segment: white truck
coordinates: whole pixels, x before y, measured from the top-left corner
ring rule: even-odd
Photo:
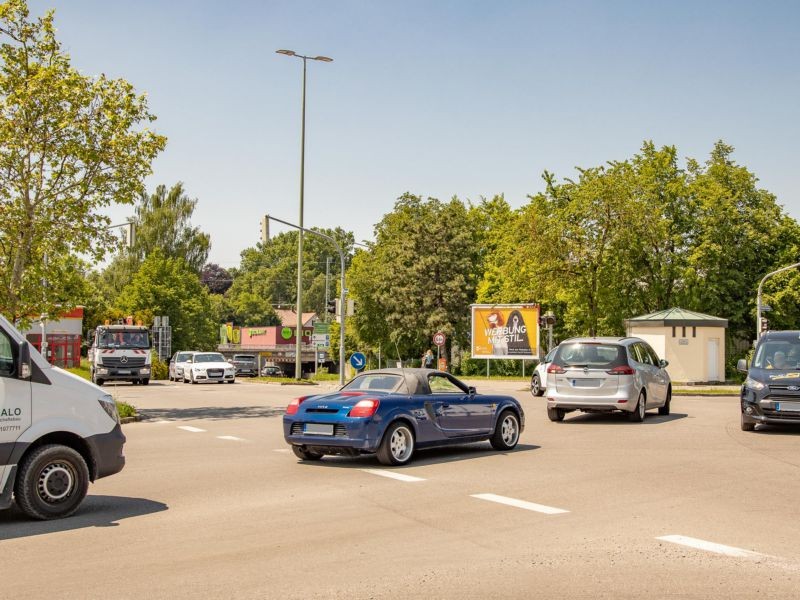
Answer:
[[[151,377],[151,347],[149,331],[146,327],[130,325],[104,325],[92,330],[89,336],[92,341],[88,354],[92,382],[100,386],[109,381],[129,381],[135,384],[148,385]]]
[[[119,472],[126,465],[122,447],[125,443],[115,402],[112,397],[96,386],[75,375],[49,364],[4,317],[0,316],[0,510],[9,508],[14,500],[19,508],[29,517],[42,520],[68,516],[78,508],[87,493],[89,482]]]

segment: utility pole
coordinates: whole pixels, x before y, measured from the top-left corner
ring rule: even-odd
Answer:
[[[325,291],[325,306],[328,307],[329,297],[329,289],[330,271],[330,267],[331,257],[326,257],[326,268]],[[325,317],[326,323],[329,319],[328,313],[326,310],[326,315]]]

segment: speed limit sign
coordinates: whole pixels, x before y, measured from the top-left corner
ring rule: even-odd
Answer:
[[[438,332],[434,334],[433,339],[433,343],[438,346],[444,346],[445,344],[446,338],[445,334],[441,332]]]

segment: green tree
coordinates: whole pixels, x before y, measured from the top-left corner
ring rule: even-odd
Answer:
[[[113,202],[131,203],[142,190],[143,180],[151,171],[151,162],[165,144],[165,138],[150,131],[146,125],[156,119],[148,110],[146,99],[124,80],[85,76],[73,67],[55,36],[53,11],[32,21],[25,0],[9,0],[0,4],[0,34],[4,39],[0,49],[0,214],[0,311],[14,318],[56,310],[56,303],[67,309],[72,303],[64,277],[71,254],[83,254],[99,259],[114,240],[104,229],[110,222],[97,211]],[[42,281],[48,282],[45,294]]]
[[[165,315],[169,317],[172,330],[172,345],[175,350],[193,349],[206,350],[215,348],[218,337],[219,325],[213,318],[211,301],[195,270],[181,257],[168,257],[161,251],[157,249],[148,255],[130,283],[123,290],[117,305],[127,314],[131,314],[149,324],[156,315]]]
[[[132,247],[123,249],[105,270],[102,278],[109,294],[115,297],[131,279],[147,256],[157,249],[167,257],[183,259],[192,270],[199,274],[207,259],[210,247],[210,236],[190,224],[198,199],[192,199],[186,194],[182,183],[178,182],[169,189],[160,184],[152,194],[141,193],[135,208],[135,216],[131,219],[135,228],[135,240]]]
[[[357,304],[355,323],[359,339],[376,348],[380,344],[391,354],[398,350],[403,357],[418,356],[430,344],[431,337],[438,330],[444,331],[452,342],[463,345],[468,336],[470,315],[469,306],[474,300],[477,278],[475,265],[480,263],[480,249],[476,242],[480,225],[471,218],[471,209],[455,197],[447,203],[431,198],[427,200],[405,193],[396,203],[393,212],[386,215],[376,227],[376,242],[368,252],[359,254],[347,275],[348,287]]]

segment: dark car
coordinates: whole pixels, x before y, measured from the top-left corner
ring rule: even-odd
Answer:
[[[771,331],[763,334],[756,347],[752,364],[748,366],[745,359],[739,359],[736,370],[748,373],[741,389],[741,430],[746,431],[753,431],[757,424],[800,424],[800,331]]]
[[[285,439],[297,456],[304,460],[318,460],[328,453],[354,456],[374,453],[382,464],[397,465],[408,463],[417,449],[488,440],[496,450],[510,450],[516,446],[524,426],[524,413],[519,402],[514,397],[498,395],[483,395],[446,372],[428,369],[386,369],[363,372],[335,392],[298,398],[290,402],[283,420]]]
[[[230,361],[234,366],[236,370],[236,376],[247,376],[254,377],[258,376],[258,368],[256,356],[245,354],[235,354]]]
[[[276,366],[270,365],[265,365],[261,370],[261,377],[283,377],[286,375],[281,368]]]

